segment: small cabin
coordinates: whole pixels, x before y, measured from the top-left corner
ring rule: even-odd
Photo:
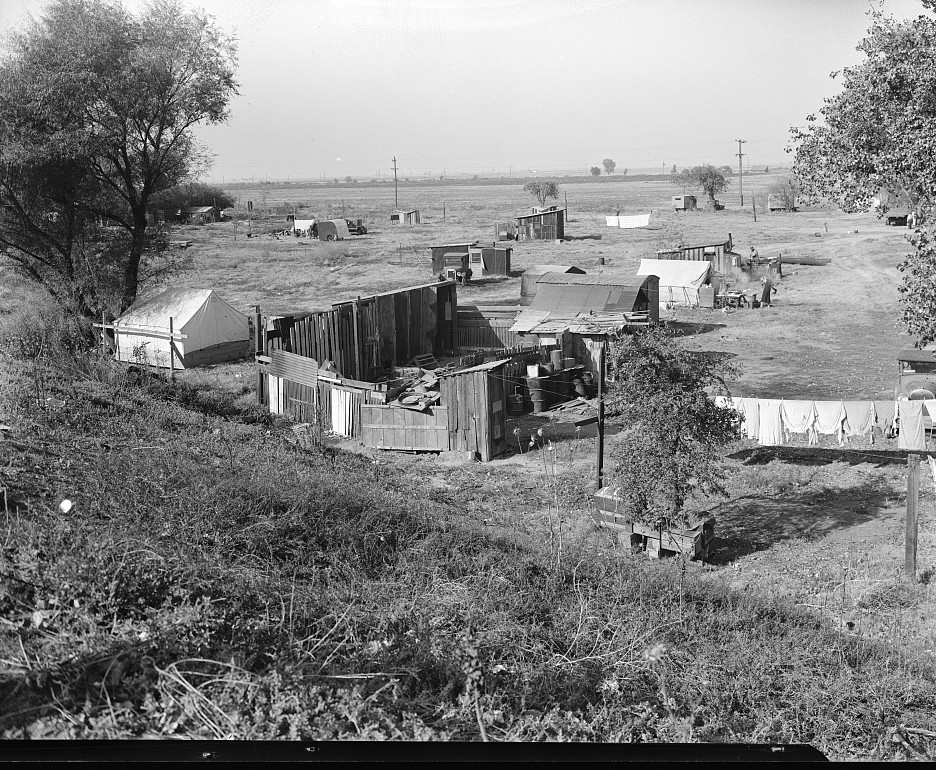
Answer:
[[[392,213],[390,218],[391,224],[415,225],[420,224],[420,215],[418,209],[413,209],[411,210],[397,210]]]
[[[564,238],[565,209],[560,209],[556,207],[551,208],[515,218],[517,225],[517,240],[560,240]]]
[[[469,253],[469,264],[473,277],[503,276],[509,277],[511,273],[511,264],[512,246],[495,245],[484,247],[471,246]]]
[[[697,200],[696,196],[688,195],[681,195],[679,196],[672,196],[672,205],[675,211],[692,211],[697,210]]]
[[[472,248],[478,245],[478,241],[467,243],[441,244],[429,246],[432,257],[432,271],[433,275],[440,275],[444,273],[446,266],[453,266],[455,262],[455,257],[460,255],[464,258],[459,262],[463,269],[467,269],[469,265],[469,254]]]

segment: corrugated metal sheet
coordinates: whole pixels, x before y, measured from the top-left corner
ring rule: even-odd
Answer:
[[[314,359],[294,354],[281,350],[272,350],[271,355],[271,361],[269,369],[269,374],[274,377],[287,379],[300,384],[312,386],[317,385],[319,368],[317,363]]]
[[[647,277],[635,274],[623,274],[619,275],[609,274],[594,274],[555,272],[551,271],[543,274],[535,281],[539,284],[599,285],[604,286],[642,286]]]

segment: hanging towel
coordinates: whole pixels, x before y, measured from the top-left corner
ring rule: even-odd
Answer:
[[[896,410],[896,402],[891,399],[886,401],[873,401],[874,405],[876,417],[876,425],[881,429],[883,434],[887,435],[893,426]]]
[[[742,411],[747,438],[757,440],[759,437],[759,399],[753,398],[741,398],[741,413]]]
[[[923,414],[923,403],[919,401],[902,400],[897,402],[898,436],[898,449],[904,449],[918,451],[926,451],[926,441]]]
[[[873,443],[873,435],[872,430],[875,420],[874,404],[870,401],[842,401],[845,413],[844,433],[846,437],[869,434],[871,443]]]
[[[809,444],[816,443],[814,427],[816,412],[813,401],[799,400],[783,400],[781,404],[781,416],[785,430],[790,433],[805,433]]]
[[[928,417],[932,420],[936,420],[936,400],[932,399],[926,399],[922,401],[924,408],[924,417]]]
[[[716,406],[729,409],[733,408],[733,404],[731,398],[727,396],[721,395],[716,395],[713,400]]]
[[[783,444],[783,433],[781,413],[781,399],[758,399],[758,417],[759,421],[758,442],[762,445],[773,446]]]
[[[843,425],[845,418],[844,404],[840,401],[815,401],[816,419],[815,427],[818,434],[829,435],[836,435],[839,445],[843,445]]]

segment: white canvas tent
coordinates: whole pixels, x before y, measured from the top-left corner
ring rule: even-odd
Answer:
[[[661,309],[669,305],[688,306],[699,306],[699,288],[709,282],[711,267],[711,262],[703,260],[676,260],[642,259],[637,275],[655,275],[659,277],[659,301]]]
[[[210,289],[188,289],[179,288],[167,290],[136,302],[113,323],[118,360],[151,364],[164,367],[170,367],[170,351],[169,328],[172,320],[175,353],[173,363],[176,368],[188,368],[241,358],[248,351],[250,335],[247,317],[231,306]]]

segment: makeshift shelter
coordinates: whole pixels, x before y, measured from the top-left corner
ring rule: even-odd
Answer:
[[[471,247],[469,253],[469,264],[473,277],[500,276],[510,277],[511,265],[512,245],[502,246],[495,245],[488,247]]]
[[[553,207],[548,210],[541,210],[535,213],[520,216],[515,218],[517,223],[517,240],[559,240],[564,238],[565,210]]]
[[[694,260],[642,259],[637,275],[653,275],[659,277],[659,306],[699,306],[699,289],[710,281],[712,266],[710,261]]]
[[[349,238],[350,234],[346,220],[342,219],[334,219],[320,221],[316,223],[318,238],[323,241],[331,241]]]
[[[536,294],[537,288],[536,282],[542,276],[547,273],[562,273],[585,274],[584,270],[575,266],[551,265],[536,265],[527,269],[521,277],[520,305],[529,305]]]
[[[414,209],[410,210],[398,210],[393,212],[390,218],[391,224],[402,224],[409,225],[420,224],[420,215],[418,209]]]
[[[683,195],[679,196],[672,196],[672,204],[675,211],[686,211],[697,210],[697,197],[690,195]]]
[[[292,231],[297,232],[304,236],[309,237],[313,237],[313,229],[316,225],[316,219],[292,219]]]
[[[204,224],[218,221],[220,217],[220,210],[213,206],[202,206],[198,207],[184,207],[179,210],[178,214],[178,218],[181,222],[189,224]]]
[[[669,260],[706,261],[711,263],[714,272],[724,275],[732,275],[740,272],[740,262],[739,255],[733,251],[733,242],[731,232],[726,240],[705,244],[681,246],[677,248],[657,251],[657,259]]]
[[[177,289],[167,290],[136,302],[113,323],[117,360],[151,364],[164,367],[189,368],[242,358],[248,352],[250,341],[248,318],[218,296],[212,289]],[[170,362],[170,343],[174,350]],[[170,342],[170,318],[172,327],[172,338]]]
[[[469,254],[472,247],[477,245],[477,240],[469,243],[444,244],[430,245],[432,265],[432,274],[437,275],[444,275],[447,267],[454,269],[467,270],[469,263]]]

